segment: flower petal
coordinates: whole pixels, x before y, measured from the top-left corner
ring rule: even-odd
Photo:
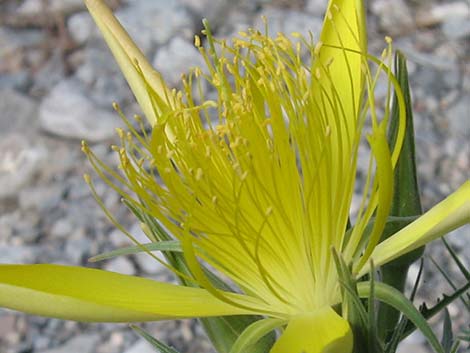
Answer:
[[[314,312],[292,318],[285,331],[273,347],[269,353],[351,353],[353,346],[353,335],[350,327],[347,321],[340,317],[334,310],[329,307],[325,307]]]
[[[146,117],[153,126],[157,120],[157,116],[165,106],[169,103],[166,98],[169,96],[169,89],[165,84],[160,74],[154,70],[141,51],[135,44],[121,25],[112,12],[102,0],[85,0],[86,5],[96,24],[99,28],[102,34],[114,56]]]
[[[320,39],[323,45],[320,50],[319,55],[319,59],[316,65],[322,71],[322,77],[319,82],[329,81],[333,84],[344,109],[345,123],[355,132],[353,128],[360,109],[359,103],[362,97],[364,77],[361,67],[364,59],[359,53],[366,54],[367,50],[367,43],[364,5],[362,0],[331,0],[328,7]],[[358,53],[353,53],[349,51],[343,51],[342,49],[352,50]],[[329,79],[323,74],[327,71],[329,75]],[[331,65],[327,63],[333,58]]]
[[[68,266],[39,264],[41,265],[0,265],[0,306],[33,314],[71,320],[95,322],[118,322],[145,321],[175,318],[252,314],[249,310],[244,310],[220,301],[202,289],[179,286],[100,270]],[[250,306],[250,298],[235,294],[227,294],[231,299]]]
[[[378,245],[372,253],[371,258],[375,265],[379,266],[386,263],[428,243],[465,224],[470,223],[470,180],[462,185],[459,189],[431,209],[415,221]],[[359,270],[359,277],[370,271],[368,264]]]

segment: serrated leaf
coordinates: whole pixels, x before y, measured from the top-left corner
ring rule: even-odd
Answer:
[[[181,353],[174,349],[175,348],[170,347],[163,343],[158,340],[152,336],[146,331],[138,326],[134,325],[131,325],[131,328],[138,334],[143,338],[155,349],[157,353]]]
[[[401,292],[394,288],[384,283],[379,282],[375,284],[375,295],[377,299],[393,307],[407,317],[423,334],[428,340],[430,344],[437,353],[444,353],[443,349],[434,333],[423,316]],[[369,298],[371,289],[369,282],[360,282],[357,286],[359,296],[363,298]]]
[[[464,285],[450,295],[443,295],[442,299],[440,298],[437,304],[430,308],[424,305],[420,308],[420,311],[427,321],[429,319],[444,309],[451,303],[455,300],[459,298],[463,295],[470,289],[470,281]],[[408,324],[402,338],[403,339],[413,332],[416,329],[412,322]]]

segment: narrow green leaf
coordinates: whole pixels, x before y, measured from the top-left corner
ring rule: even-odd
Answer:
[[[129,326],[138,334],[143,338],[154,348],[155,348],[157,353],[180,353],[173,348],[168,346],[165,344],[161,342],[149,334],[149,333],[138,326],[134,325]]]
[[[347,311],[348,315],[348,322],[350,323],[354,338],[354,352],[362,352],[367,345],[368,315],[361,300],[358,295],[356,285],[357,281],[352,275],[351,267],[348,267],[344,260],[334,248],[333,250],[333,257],[341,286],[343,300],[342,301],[343,310]]]
[[[442,239],[442,240],[446,248],[449,252],[454,261],[465,278],[470,281],[470,272],[460,260],[455,252],[450,246],[446,240],[444,236]]]
[[[89,260],[91,262],[96,262],[120,256],[156,251],[182,252],[179,240],[170,240],[168,241],[162,241],[155,243],[149,243],[133,246],[118,249],[91,257]]]
[[[396,330],[394,330],[390,340],[386,342],[386,348],[385,353],[395,353],[404,333],[406,328],[409,321],[405,316],[401,315],[401,320],[397,326]],[[424,267],[424,261],[422,258],[420,261],[420,265],[417,277],[410,295],[410,302],[413,302],[417,292],[421,279]]]
[[[451,353],[453,342],[452,324],[450,316],[447,308],[445,308],[444,313],[443,334],[441,342],[443,348],[445,352],[446,353]]]
[[[272,318],[268,318],[259,320],[253,323],[246,328],[238,338],[231,348],[230,353],[245,353],[252,346],[259,342],[261,338],[265,336],[270,332],[283,325],[288,321],[279,319]],[[268,352],[272,345],[265,346],[264,352]]]
[[[375,284],[375,294],[377,299],[393,307],[408,317],[423,334],[426,337],[433,348],[438,353],[444,353],[443,349],[434,333],[422,315],[402,293],[396,289],[384,283],[379,282]],[[362,282],[357,285],[359,296],[363,298],[369,298],[371,289],[369,282]]]

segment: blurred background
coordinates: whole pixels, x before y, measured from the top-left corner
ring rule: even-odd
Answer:
[[[137,274],[161,280],[173,280],[172,275],[146,255],[117,258],[103,263],[89,264],[88,257],[128,244],[127,238],[113,227],[95,203],[82,177],[90,168],[80,150],[80,139],[88,139],[96,154],[111,165],[117,165],[109,147],[116,139],[114,129],[121,122],[110,106],[116,100],[130,117],[139,111],[127,86],[84,6],[81,0],[0,0],[0,263],[56,263],[95,266],[127,274]],[[372,52],[379,54],[384,46],[384,35],[394,37],[394,45],[407,54],[413,94],[419,175],[424,207],[428,209],[462,184],[470,176],[470,20],[468,0],[445,1],[437,0],[368,0],[369,43]],[[201,18],[208,18],[217,37],[229,37],[250,26],[263,28],[260,16],[266,15],[273,35],[278,31],[306,33],[310,30],[318,34],[327,0],[108,0],[125,27],[171,86],[177,86],[179,77],[188,67],[203,64],[193,44],[193,36],[201,30]],[[0,353],[145,353],[153,351],[127,325],[105,324],[90,325],[35,317],[0,309]],[[151,333],[185,353],[212,353],[202,330],[194,320],[144,324]],[[441,293],[450,293],[450,288],[431,262],[431,257],[459,280],[460,273],[439,241],[426,249],[425,281],[415,302],[435,303]],[[106,205],[137,239],[144,240],[138,224],[120,204],[119,197],[97,179],[96,186]],[[470,268],[470,231],[467,225],[448,238],[466,266]],[[448,308],[458,328],[469,328],[470,314],[457,302]],[[401,352],[430,353],[421,335],[413,334],[401,348]],[[431,320],[439,333],[442,317]],[[411,271],[415,275],[419,266],[412,266]]]

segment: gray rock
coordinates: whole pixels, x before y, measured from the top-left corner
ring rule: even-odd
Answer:
[[[154,353],[155,351],[149,343],[142,339],[141,339],[131,346],[131,347],[124,351],[124,353]]]
[[[327,7],[327,2],[323,0],[307,0],[305,7],[306,11],[307,11],[316,16],[320,16],[321,17],[325,14]]]
[[[92,37],[93,34],[98,32],[94,23],[89,13],[87,12],[81,12],[73,15],[68,19],[67,24],[68,29],[70,34],[77,44],[83,44]]]
[[[467,97],[464,97],[457,102],[452,105],[449,110],[445,114],[450,124],[450,128],[452,133],[456,136],[460,136],[470,138],[470,102],[467,95]]]
[[[134,2],[126,8],[119,9],[116,13],[116,15],[138,46],[148,55],[154,50],[155,46],[164,44],[171,38],[179,34],[185,34],[189,37],[192,36],[194,24],[189,12],[182,6],[178,0],[142,0]]]
[[[175,37],[164,47],[158,49],[153,61],[153,66],[160,72],[161,72],[167,83],[171,86],[177,85],[180,81],[181,74],[188,72],[191,67],[204,67],[205,65],[203,58],[193,44],[179,37]]]
[[[11,56],[17,51],[23,48],[34,46],[38,46],[45,41],[45,32],[37,30],[20,30],[22,31],[7,29],[0,26],[0,65],[2,61]]]
[[[134,245],[134,243],[124,234],[120,230],[116,229],[109,234],[109,238],[111,243],[115,248]],[[148,243],[149,241],[148,237],[145,234],[141,228],[139,223],[134,223],[129,230],[129,233],[140,243]]]
[[[3,73],[0,76],[0,90],[9,89],[13,89],[17,90],[21,92],[25,92],[30,86],[32,82],[31,77],[29,73],[25,71],[22,71],[14,73]],[[0,99],[0,105],[2,100],[4,99]],[[0,97],[1,95],[3,93],[0,93]]]
[[[416,18],[416,23],[420,26],[432,26],[440,23],[459,18],[468,18],[470,13],[468,2],[464,1],[456,1],[454,2],[447,2],[440,4],[434,4],[429,8],[423,8],[417,13]]]
[[[25,0],[22,4],[17,10],[17,14],[24,16],[31,16],[40,15],[44,13],[57,13],[66,15],[76,11],[83,10],[85,7],[83,0],[48,0],[46,4],[43,0]]]
[[[109,50],[103,46],[99,47],[95,47],[91,45],[86,46],[85,50],[83,63],[79,67],[74,77],[84,84],[87,90],[93,93],[90,97],[96,104],[105,109],[109,109],[112,102],[117,102],[120,104],[131,99],[132,94],[119,68]]]
[[[7,198],[16,197],[18,192],[33,179],[35,175],[42,167],[43,163],[47,157],[47,152],[45,148],[37,144],[33,144],[21,135],[15,134],[11,134],[0,140],[0,199]]]
[[[388,35],[397,36],[405,34],[411,31],[414,27],[414,20],[411,15],[411,11],[407,4],[404,0],[377,0],[372,3],[371,9],[374,14],[378,16],[380,28]]]
[[[40,353],[94,353],[94,348],[98,343],[100,339],[99,334],[92,334],[84,334],[74,337],[68,341],[64,344],[56,348],[41,351]]]
[[[137,272],[133,264],[128,258],[123,256],[120,256],[110,260],[105,264],[104,269],[108,271],[115,272],[128,275],[133,275]]]
[[[38,104],[30,98],[11,89],[0,89],[0,136],[15,132],[34,132],[37,125]]]
[[[280,32],[282,32],[289,37],[293,32],[297,32],[303,35],[304,37],[309,38],[309,32],[313,33],[315,39],[318,39],[322,28],[322,21],[319,17],[314,17],[310,14],[294,10],[284,10],[276,8],[266,8],[256,19],[253,27],[264,32],[264,23],[261,16],[265,16],[268,22],[269,36],[274,37]]]
[[[67,262],[67,264],[72,264],[76,265],[81,264],[82,261],[92,253],[95,253],[91,249],[93,246],[90,241],[90,240],[85,237],[85,231],[82,229],[78,229],[71,236],[67,241],[65,245],[65,249],[64,258]]]
[[[73,231],[73,225],[72,223],[69,219],[65,218],[61,218],[63,219],[59,219],[55,222],[50,230],[49,235],[53,238],[57,239],[60,238],[65,238],[69,236]]]
[[[207,19],[212,27],[214,28],[224,24],[226,16],[229,13],[235,2],[231,2],[228,0],[181,0],[182,3],[193,13],[196,18],[197,24],[199,24],[203,18]]]
[[[0,263],[5,264],[22,264],[33,263],[35,260],[35,249],[33,246],[25,245],[4,245],[0,244]]]
[[[451,40],[462,39],[466,38],[469,39],[470,33],[470,16],[465,17],[449,19],[443,22],[442,26],[442,30],[444,34],[447,38]]]
[[[19,205],[22,210],[36,210],[43,213],[47,212],[58,205],[62,197],[64,190],[63,186],[55,184],[54,185],[48,186],[42,185],[38,187],[30,187],[22,188],[19,193],[18,196]]]
[[[45,64],[41,65],[37,71],[34,76],[34,82],[31,88],[31,94],[38,96],[44,96],[48,92],[65,77],[65,71],[66,71],[62,52],[56,48],[53,52],[49,59]]]
[[[119,120],[115,114],[104,110],[98,107],[89,99],[85,95],[76,81],[69,79],[61,82],[53,88],[49,95],[45,97],[41,104],[39,114],[41,128],[48,132],[65,138],[84,139],[88,141],[95,142],[108,139],[114,135],[114,130],[118,125]]]

